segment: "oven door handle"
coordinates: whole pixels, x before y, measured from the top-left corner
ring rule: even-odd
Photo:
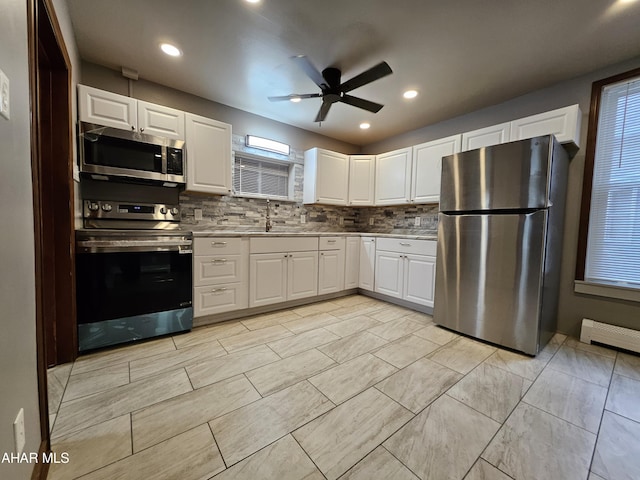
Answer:
[[[182,254],[192,254],[192,241],[181,241],[173,242],[169,241],[161,242],[146,241],[142,240],[138,241],[120,241],[116,242],[110,241],[101,241],[92,240],[88,241],[78,241],[76,245],[76,253],[110,253],[133,252],[169,252],[176,251]]]

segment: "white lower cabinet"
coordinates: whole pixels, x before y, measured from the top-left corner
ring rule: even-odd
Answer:
[[[375,237],[369,237],[363,236],[360,240],[359,265],[359,274],[358,278],[359,288],[370,291],[374,290],[375,255],[376,251],[376,241]]]
[[[312,252],[298,252],[289,254],[288,259],[287,280],[288,284],[287,289],[287,300],[291,300],[309,297],[318,295],[318,251]]]
[[[358,288],[359,284],[359,274],[360,248],[361,238],[358,236],[346,237],[345,258],[345,264],[344,287],[346,289]]]
[[[375,268],[375,291],[379,293],[418,304],[433,307],[435,280],[435,266],[436,242],[425,240],[409,240],[382,238],[377,241]]]
[[[204,237],[194,239],[194,266],[193,270],[194,300],[194,317],[220,313],[241,309],[248,307],[248,250],[249,242],[248,238],[232,237],[218,238]]]
[[[318,295],[336,292],[344,290],[345,276],[345,241],[344,237],[322,237],[320,240],[320,246],[318,272]]]

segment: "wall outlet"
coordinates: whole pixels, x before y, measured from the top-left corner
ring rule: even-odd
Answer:
[[[10,87],[9,80],[2,70],[0,70],[0,114],[8,120],[10,119]]]
[[[301,224],[305,224],[306,222],[306,214],[301,214],[300,218],[300,222]]]
[[[200,221],[203,220],[203,210],[201,209],[196,208],[195,210],[194,208],[194,218],[196,221]]]
[[[26,441],[25,435],[24,418],[24,410],[21,408],[13,424],[14,435],[15,451],[17,455],[21,454],[24,448]]]
[[[340,226],[344,225],[344,217],[340,216],[339,218],[339,222],[338,222]]]
[[[369,225],[372,226],[374,225],[374,219],[375,218],[371,217],[369,219]]]
[[[419,227],[421,224],[421,218],[417,216],[417,217],[414,218],[414,226]]]

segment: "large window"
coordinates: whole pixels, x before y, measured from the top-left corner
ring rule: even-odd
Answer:
[[[592,109],[590,122],[589,143],[586,158],[582,224],[581,229],[583,259],[579,258],[577,279],[590,283],[635,289],[640,289],[640,70],[595,83],[592,96]]]
[[[236,153],[234,164],[234,186],[235,194],[239,196],[259,197],[286,200],[290,198],[290,177],[291,165],[286,163],[261,159],[251,158],[240,153]]]

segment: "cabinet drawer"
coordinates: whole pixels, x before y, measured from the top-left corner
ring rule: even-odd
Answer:
[[[242,255],[210,255],[208,256],[194,256],[194,286],[209,285],[213,285],[227,283],[233,283],[242,281]]]
[[[250,254],[263,253],[295,252],[304,251],[309,251],[318,250],[318,237],[271,237],[267,238],[250,238]]]
[[[202,286],[194,288],[194,317],[212,314],[220,313],[249,307],[248,306],[248,286],[244,283],[238,283],[234,284],[228,284],[216,286]]]
[[[345,237],[319,237],[319,250],[340,250],[345,248]]]
[[[437,242],[430,240],[415,240],[407,239],[385,238],[378,238],[376,244],[376,249],[401,253],[418,254],[436,256],[436,248]]]
[[[194,255],[208,255],[231,254],[239,254],[241,251],[241,243],[242,239],[239,237],[202,237],[194,239]]]

